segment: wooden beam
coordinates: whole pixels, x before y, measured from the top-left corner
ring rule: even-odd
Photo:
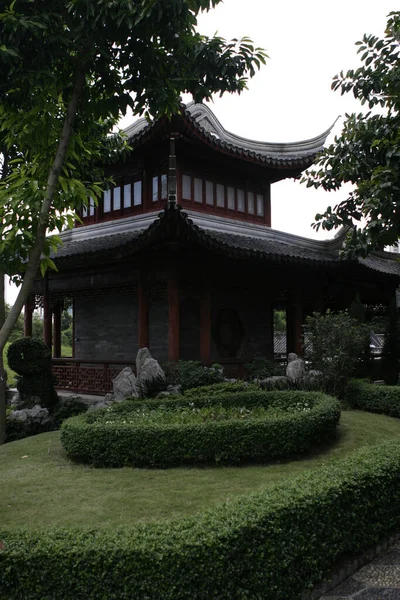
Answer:
[[[179,285],[176,275],[171,275],[168,281],[168,359],[171,363],[179,360],[180,352],[180,346],[179,331],[180,327],[179,308]]]

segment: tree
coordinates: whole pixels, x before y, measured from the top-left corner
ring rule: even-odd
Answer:
[[[307,317],[304,329],[304,336],[308,343],[309,357],[313,368],[322,372],[326,391],[340,396],[344,390],[346,382],[353,373],[357,363],[369,343],[369,328],[358,320],[352,317],[346,311],[334,313],[329,311],[325,314],[315,313]]]
[[[333,208],[329,206],[324,214],[317,214],[314,227],[329,230],[343,225],[351,227],[344,254],[351,256],[359,255],[364,256],[372,250],[397,243],[400,236],[400,26],[400,12],[392,12],[389,16],[384,39],[371,35],[364,35],[363,40],[357,43],[362,62],[362,67],[334,76],[332,90],[340,90],[342,94],[352,92],[354,97],[369,108],[371,112],[347,115],[340,137],[335,138],[334,142],[319,155],[312,169],[307,172],[304,180],[308,187],[322,188],[328,191],[336,190],[346,183],[354,184],[355,188],[346,199]]]
[[[215,7],[219,0],[88,0],[13,0],[0,14],[1,41],[0,50],[0,150],[3,154],[0,187],[0,215],[3,227],[0,249],[0,280],[5,272],[15,278],[24,273],[18,298],[0,330],[0,373],[3,373],[2,356],[4,346],[28,296],[40,264],[43,270],[54,266],[49,256],[58,238],[46,238],[46,229],[72,224],[74,217],[64,209],[75,210],[100,193],[100,186],[94,177],[84,179],[84,165],[101,163],[106,153],[110,160],[121,147],[104,134],[129,107],[137,114],[152,116],[170,115],[179,110],[181,92],[190,92],[196,101],[210,99],[214,92],[242,92],[248,80],[265,60],[265,53],[247,39],[226,41],[218,37],[206,38],[195,30],[198,12]],[[5,403],[4,392],[0,396],[0,444],[4,439]],[[4,321],[0,305],[0,325]]]

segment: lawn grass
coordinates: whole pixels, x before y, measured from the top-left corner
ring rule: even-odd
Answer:
[[[110,528],[119,525],[129,525],[139,522],[184,516],[212,507],[237,495],[254,491],[285,478],[294,476],[307,469],[316,468],[330,461],[343,457],[362,446],[381,442],[391,437],[400,435],[400,419],[356,411],[345,411],[342,415],[336,440],[326,447],[317,455],[299,460],[262,466],[154,470],[142,469],[96,469],[71,463],[60,445],[59,432],[52,432],[10,443],[0,447],[0,492],[1,520],[3,525],[12,527],[22,525],[30,527],[67,526]]]

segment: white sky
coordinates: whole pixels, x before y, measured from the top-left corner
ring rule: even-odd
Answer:
[[[226,38],[247,36],[266,50],[269,56],[267,63],[249,83],[249,89],[240,95],[226,95],[222,98],[216,97],[211,107],[225,128],[239,135],[268,142],[296,141],[311,138],[328,129],[338,116],[350,112],[360,112],[360,106],[351,95],[341,96],[339,92],[332,92],[330,87],[333,76],[341,70],[357,67],[359,63],[355,42],[361,39],[364,33],[372,33],[383,37],[388,12],[398,9],[394,0],[284,0],[275,3],[264,0],[226,0],[213,10],[199,17],[199,31],[210,36],[215,33]],[[327,232],[315,232],[310,226],[317,212],[323,212],[328,205],[335,205],[346,194],[341,191],[335,194],[309,189],[292,179],[272,185],[272,227],[307,237],[330,238]],[[14,289],[7,286],[7,300],[12,303],[15,297]],[[337,134],[341,131],[339,122],[333,131]],[[328,143],[334,139],[330,136]]]
[[[338,116],[351,112],[360,112],[362,106],[349,94],[342,96],[330,89],[333,76],[342,70],[357,67],[360,63],[355,42],[361,39],[364,33],[383,36],[388,13],[399,8],[395,0],[281,0],[275,3],[264,0],[227,0],[199,19],[199,30],[208,36],[217,33],[226,38],[248,36],[259,46],[265,48],[270,58],[267,63],[249,83],[249,89],[241,95],[218,97],[211,107],[225,128],[237,134],[269,142],[296,141],[313,137],[328,129]],[[346,197],[345,190],[334,194],[308,188],[291,179],[272,185],[272,224],[274,228],[309,237],[327,238],[332,236],[325,231],[315,232],[310,226],[317,212],[323,212],[328,205],[336,205],[339,200]],[[332,132],[339,134],[342,126],[340,120]],[[332,134],[328,139],[328,143],[334,140]]]

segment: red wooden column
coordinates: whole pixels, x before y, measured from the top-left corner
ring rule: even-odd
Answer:
[[[25,303],[24,310],[24,336],[26,337],[28,336],[32,336],[32,331],[33,315],[34,305],[32,296],[29,296],[27,302]]]
[[[52,347],[52,317],[51,298],[51,294],[49,290],[48,278],[46,274],[44,281],[44,321],[43,325],[44,329],[43,334],[43,338],[46,345],[51,349]]]
[[[138,342],[139,348],[149,347],[149,311],[148,290],[148,286],[146,278],[142,274],[139,276],[138,289],[138,313],[139,319],[138,338]]]
[[[176,275],[171,275],[168,281],[168,360],[171,362],[178,361],[180,353],[180,342],[179,335],[180,331],[179,304],[179,285]]]
[[[202,362],[206,365],[211,364],[211,305],[210,282],[205,279],[203,289],[200,298],[200,357]]]
[[[300,355],[303,353],[303,310],[300,290],[295,290],[292,295],[288,297],[287,314],[287,352],[289,353],[293,352]]]
[[[54,334],[53,332],[54,338],[54,358],[61,358],[61,324],[62,306],[62,302],[57,302],[54,308]]]

